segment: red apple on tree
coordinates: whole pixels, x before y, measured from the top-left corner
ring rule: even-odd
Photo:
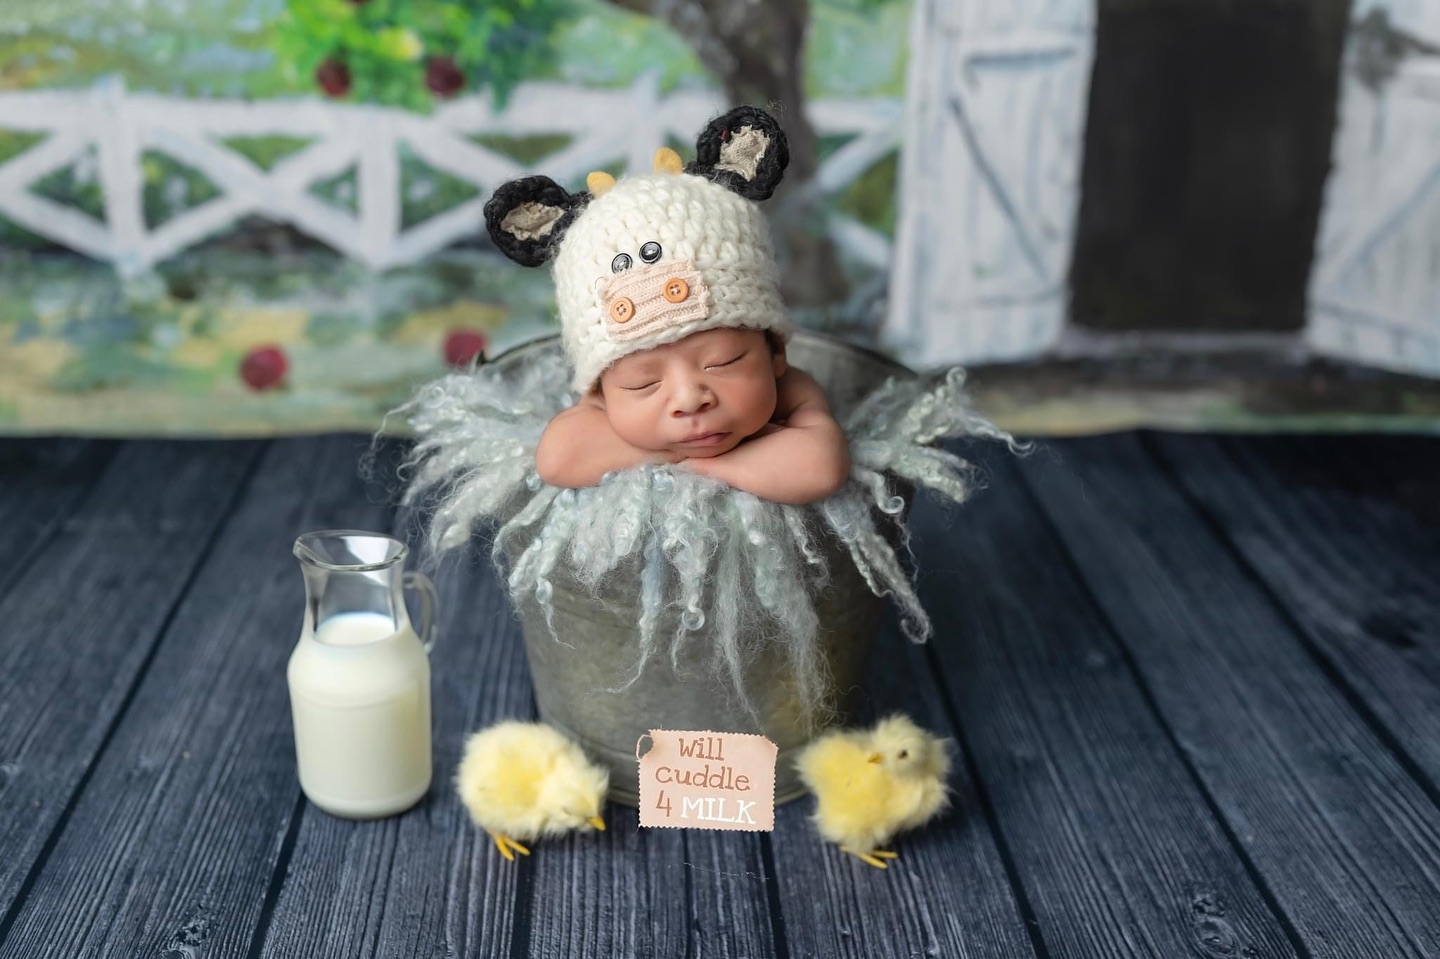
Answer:
[[[326,94],[332,97],[339,98],[344,96],[350,91],[352,81],[349,69],[344,62],[334,57],[330,57],[323,61],[316,70],[315,77],[317,83]]]
[[[444,344],[444,354],[446,362],[453,367],[466,367],[478,356],[483,363],[483,354],[486,344],[486,338],[483,333],[476,329],[457,328],[448,332]]]
[[[453,96],[464,88],[466,78],[463,72],[450,56],[437,56],[429,58],[426,64],[426,72],[425,81],[428,88],[438,96],[447,97]]]
[[[262,346],[251,349],[242,360],[239,371],[242,380],[253,390],[262,391],[279,386],[282,382],[288,369],[288,360],[282,349],[277,346]]]

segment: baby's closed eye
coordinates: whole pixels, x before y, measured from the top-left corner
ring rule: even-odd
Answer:
[[[724,367],[732,365],[738,362],[746,356],[749,351],[744,351],[739,354],[724,360],[707,364],[707,369],[711,369]]]

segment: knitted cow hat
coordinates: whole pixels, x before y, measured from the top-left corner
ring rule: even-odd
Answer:
[[[742,106],[710,122],[697,138],[697,159],[682,170],[679,155],[665,147],[656,153],[654,173],[615,179],[606,173],[590,173],[587,191],[572,195],[545,176],[531,176],[503,184],[485,205],[487,227],[499,250],[523,265],[538,266],[553,259],[563,343],[575,391],[589,391],[609,366],[625,355],[674,342],[694,333],[724,326],[770,331],[786,341],[793,330],[780,295],[768,226],[757,202],[771,197],[789,160],[787,142],[776,121],[762,110]]]

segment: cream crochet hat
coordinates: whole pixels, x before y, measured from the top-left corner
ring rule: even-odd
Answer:
[[[504,184],[486,205],[487,226],[498,247],[513,259],[532,267],[553,259],[564,349],[572,370],[572,388],[581,393],[593,388],[602,372],[622,356],[680,340],[696,332],[721,327],[741,327],[768,331],[788,340],[793,328],[780,296],[768,225],[757,201],[770,197],[788,162],[788,149],[778,125],[765,112],[743,106],[711,122],[697,139],[697,160],[682,172],[678,155],[666,148],[657,152],[655,173],[616,180],[605,173],[591,173],[588,192],[571,195],[544,176],[530,177]]]

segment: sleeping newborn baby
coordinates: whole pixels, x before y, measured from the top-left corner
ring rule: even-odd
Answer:
[[[553,258],[564,346],[579,401],[552,419],[537,447],[537,471],[546,484],[573,488],[596,485],[610,471],[650,464],[676,464],[774,502],[804,504],[829,497],[843,486],[850,469],[845,439],[816,380],[787,363],[785,345],[792,329],[780,296],[767,225],[756,201],[770,197],[789,159],[783,133],[767,113],[743,106],[711,122],[697,142],[698,159],[684,170],[674,150],[658,150],[653,174],[616,180],[603,172],[589,175],[589,193],[569,194],[546,177],[529,177],[503,185],[486,205],[487,226],[500,249],[520,263],[536,266]]]
[[[775,502],[801,504],[829,497],[843,485],[849,470],[845,439],[817,382],[801,370],[787,366],[784,346],[773,333],[737,328],[720,328],[691,334],[678,342],[627,355],[603,372],[595,389],[550,422],[537,448],[538,475],[550,485],[573,487],[594,486],[609,471],[651,463],[675,463]]]

